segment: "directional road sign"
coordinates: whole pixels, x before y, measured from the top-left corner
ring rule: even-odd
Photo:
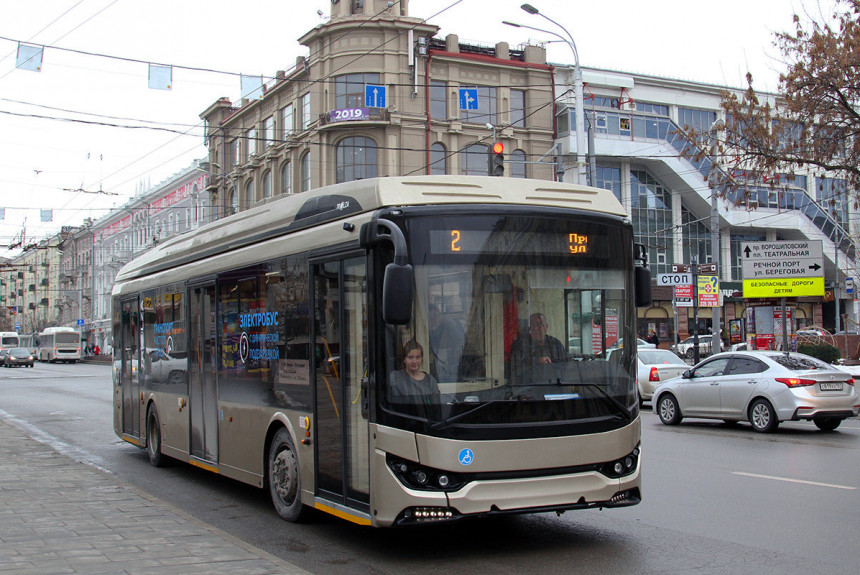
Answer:
[[[692,274],[688,273],[662,273],[657,275],[657,285],[660,286],[688,285],[692,285]]]
[[[822,240],[801,240],[799,241],[783,241],[742,243],[741,250],[743,276],[745,280],[773,278],[824,277],[822,246]]]
[[[384,108],[387,106],[386,101],[386,87],[381,85],[365,84],[365,106],[371,108]]]
[[[459,88],[459,96],[460,110],[478,110],[478,92],[477,88]]]

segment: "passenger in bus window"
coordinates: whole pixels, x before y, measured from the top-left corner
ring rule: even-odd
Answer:
[[[423,347],[415,340],[411,339],[404,346],[402,353],[403,370],[392,372],[389,383],[389,400],[411,403],[415,403],[423,398],[429,403],[437,403],[440,394],[436,379],[431,375],[421,370],[424,357]]]
[[[546,316],[541,313],[533,313],[529,320],[528,334],[518,339],[512,344],[510,358],[511,368],[510,372],[515,381],[519,381],[525,372],[539,366],[565,362],[567,359],[565,349],[559,340],[547,334],[548,326]]]
[[[436,304],[431,304],[429,308],[430,363],[432,372],[440,382],[453,382],[458,380],[459,364],[465,341],[465,335],[461,326],[453,320],[443,316]]]

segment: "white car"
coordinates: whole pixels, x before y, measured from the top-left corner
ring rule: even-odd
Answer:
[[[678,355],[690,359],[694,359],[695,344],[693,335],[681,341],[677,344],[670,345],[670,349]],[[701,358],[712,354],[712,335],[700,335],[698,338],[699,354]],[[722,351],[722,345],[720,351]]]
[[[654,390],[660,382],[679,376],[689,368],[688,364],[672,352],[663,349],[647,348],[640,347],[637,351],[637,368],[636,379],[640,404],[652,398]],[[607,361],[620,361],[620,356],[624,350],[617,348],[610,351],[607,357]]]

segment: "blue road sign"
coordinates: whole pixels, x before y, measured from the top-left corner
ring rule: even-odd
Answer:
[[[371,108],[384,108],[387,106],[386,101],[386,87],[381,85],[365,85],[365,106]]]
[[[19,323],[15,323],[15,329],[16,331],[20,331],[21,327],[21,324]]]
[[[459,94],[460,110],[478,110],[478,92],[477,88],[459,88]]]
[[[84,319],[78,319],[77,321],[77,325],[80,326],[84,326],[85,322]]]

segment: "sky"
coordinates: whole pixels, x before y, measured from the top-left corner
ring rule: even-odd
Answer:
[[[6,210],[0,225],[0,259],[20,253],[7,247],[24,233],[26,243],[34,243],[59,231],[62,226],[80,226],[86,217],[96,219],[207,155],[199,114],[221,97],[240,99],[240,74],[272,77],[309,52],[296,39],[327,19],[331,0],[149,0],[145,2],[126,0],[0,0],[0,207]],[[576,0],[531,0],[531,4],[572,33],[583,67],[594,67],[743,88],[746,71],[751,71],[758,89],[776,91],[783,66],[778,49],[773,44],[775,31],[793,30],[792,14],[805,9],[801,0],[664,0],[599,2]],[[524,43],[552,40],[551,35],[501,24],[502,20],[558,31],[549,21],[521,10],[522,0],[409,0],[409,15],[439,26],[439,37],[457,33],[461,42],[489,45],[506,40],[512,48]],[[41,72],[15,68],[18,42],[44,46]],[[172,90],[149,90],[147,79],[149,63],[174,66]],[[565,43],[548,43],[548,62],[572,64],[571,50]],[[805,5],[817,12],[832,5],[833,0],[806,0]],[[53,209],[51,222],[41,222],[41,210]]]

